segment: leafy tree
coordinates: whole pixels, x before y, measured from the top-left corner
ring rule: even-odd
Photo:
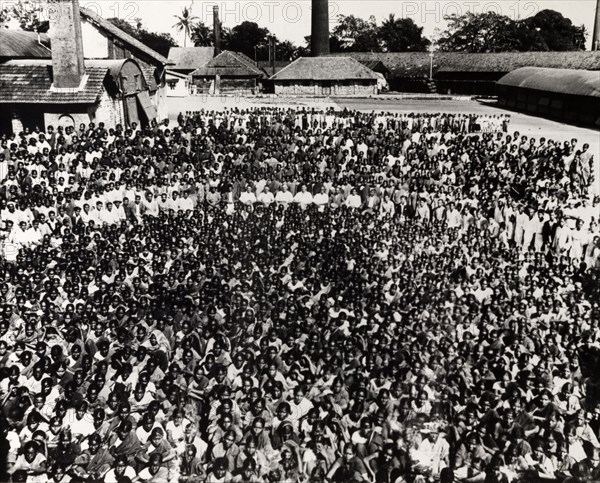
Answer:
[[[574,25],[570,19],[566,18],[560,13],[553,10],[546,9],[539,12],[534,16],[521,21],[520,24],[530,30],[535,30],[537,34],[545,44],[547,48],[544,50],[557,51],[567,51],[584,50],[586,35],[585,26],[578,27]]]
[[[145,29],[138,30],[139,34],[138,39],[144,44],[167,58],[170,48],[177,45],[177,43],[169,33],[157,33],[151,32]]]
[[[388,52],[395,52],[414,51],[421,52],[426,51],[431,42],[422,35],[423,31],[423,27],[417,26],[412,19],[408,18],[402,19],[396,19],[394,14],[390,14],[388,18],[384,20],[379,30],[379,37],[382,41],[384,50]]]
[[[290,41],[285,41],[281,42],[277,42],[276,47],[276,60],[292,60],[298,57],[298,47]]]
[[[221,29],[221,39],[222,49],[227,49],[230,44],[230,41],[232,33],[232,29],[227,27],[222,26]]]
[[[198,22],[193,26],[191,34],[191,39],[195,47],[206,47],[214,45],[214,36],[213,29],[209,27],[202,22]]]
[[[446,18],[448,22],[448,28],[437,41],[441,50],[449,51],[479,53],[486,52],[498,52],[512,50],[511,41],[505,37],[514,30],[514,21],[508,17],[492,11],[478,14],[471,12],[461,15],[453,15]]]
[[[254,46],[260,46],[267,43],[267,38],[270,34],[268,29],[259,27],[255,22],[245,21],[236,26],[229,32],[225,32],[222,39],[223,48],[234,51],[243,53],[254,59]]]
[[[311,54],[311,36],[309,35],[304,37],[305,42],[305,46],[297,47],[297,57],[310,56]],[[343,46],[340,40],[336,37],[330,36],[329,40],[330,52],[334,53],[343,51]]]
[[[340,46],[340,51],[355,52],[367,51],[376,52],[381,52],[382,48],[376,21],[374,16],[370,16],[367,21],[353,15],[338,15],[338,23],[332,32],[332,36],[337,39]]]
[[[190,36],[198,17],[192,15],[191,8],[183,7],[181,15],[173,15],[178,20],[173,26],[177,32],[184,32],[184,47],[186,46],[187,40]]]
[[[311,55],[311,36],[309,35],[304,37],[305,42],[304,46],[299,46],[296,53],[297,57],[306,57]],[[330,52],[331,50],[331,37],[330,39]]]
[[[169,49],[177,44],[169,33],[156,33],[146,30],[139,19],[136,19],[136,27],[121,18],[109,18],[107,20],[120,29],[127,33],[141,42],[145,45],[164,56],[168,56]]]
[[[448,22],[448,28],[442,35],[438,41],[440,49],[446,51],[469,52],[551,51],[558,51],[579,50],[583,49],[585,41],[585,27],[575,27],[570,20],[565,18],[558,12],[551,10],[544,10],[532,17],[517,21],[494,12],[475,14],[471,12],[459,16],[455,15],[445,18]]]
[[[4,9],[6,13],[6,20],[13,18],[17,20],[21,29],[27,31],[31,31],[44,33],[48,31],[49,27],[49,22],[47,19],[43,19],[44,15],[43,9],[41,3],[25,0],[20,0],[15,4],[13,4],[11,9]]]
[[[0,28],[4,28],[4,23],[8,22],[10,20],[11,16],[10,12],[9,12],[8,8],[1,6],[0,7]]]

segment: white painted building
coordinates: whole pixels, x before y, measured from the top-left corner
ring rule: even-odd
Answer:
[[[167,97],[185,97],[191,94],[191,87],[192,85],[191,76],[180,73],[175,71],[167,70],[166,73],[166,89]]]

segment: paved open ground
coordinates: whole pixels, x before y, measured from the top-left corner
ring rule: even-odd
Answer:
[[[265,106],[294,107],[312,107],[325,108],[334,106],[362,111],[428,112],[467,113],[496,114],[510,112],[511,118],[510,131],[518,131],[529,136],[550,138],[561,141],[577,138],[581,144],[588,143],[595,156],[594,172],[597,180],[591,191],[600,195],[600,131],[561,123],[545,119],[504,110],[489,104],[471,100],[437,100],[393,99],[377,98],[373,99],[353,98],[320,99],[300,98],[291,98],[274,100],[270,98],[252,98],[232,97],[214,98],[198,96],[192,96],[185,98],[169,98],[169,115],[174,120],[180,112],[194,111],[202,109],[217,110],[236,106],[241,109],[251,107]]]

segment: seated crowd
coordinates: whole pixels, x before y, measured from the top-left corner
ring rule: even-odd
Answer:
[[[593,288],[600,270],[599,202],[589,146],[510,133],[507,118],[494,129],[483,128],[475,116],[314,111],[264,107],[250,110],[204,111],[144,128],[96,125],[28,130],[0,137],[0,482],[150,482],[154,483],[313,482],[423,483],[428,482],[600,482],[600,406],[579,355],[600,345],[600,312]]]

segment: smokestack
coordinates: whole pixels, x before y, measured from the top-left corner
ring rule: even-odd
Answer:
[[[312,12],[311,35],[311,56],[316,57],[329,54],[329,17],[328,0],[312,0]]]
[[[219,8],[216,4],[213,8],[213,22],[214,44],[214,56],[217,56],[221,51],[221,26],[219,18]]]
[[[272,75],[275,75],[275,71],[276,53],[276,40],[275,36],[269,37],[272,44],[272,61],[271,65],[272,69]]]
[[[600,0],[597,0],[596,4],[595,15],[595,20],[593,33],[592,40],[592,46],[591,50],[595,51],[600,50]]]
[[[53,88],[76,88],[80,86],[85,72],[79,3],[79,0],[50,0],[50,28],[52,29],[51,48],[53,75]]]

